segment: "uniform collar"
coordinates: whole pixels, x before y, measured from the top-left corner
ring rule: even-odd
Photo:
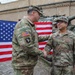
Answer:
[[[29,19],[26,17],[24,17],[30,24],[33,28],[34,27],[34,23]]]
[[[59,30],[56,34],[60,36],[61,35],[63,36],[68,35],[69,31],[67,30],[66,32],[61,34],[62,33],[59,33]]]

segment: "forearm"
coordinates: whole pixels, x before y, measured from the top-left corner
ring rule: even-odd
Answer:
[[[40,42],[48,40],[49,36],[39,36],[38,39],[39,43]]]
[[[37,55],[43,55],[43,52],[36,47],[32,47],[28,48],[27,54],[28,52],[28,54],[36,56]]]
[[[25,53],[25,51],[30,55],[34,55],[34,56],[43,54],[43,52],[36,47],[35,46],[34,44],[30,44],[26,45],[22,43],[21,46],[22,49]]]

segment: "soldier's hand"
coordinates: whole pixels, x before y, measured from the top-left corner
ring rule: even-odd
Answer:
[[[47,57],[47,52],[44,50],[43,49],[44,57]]]

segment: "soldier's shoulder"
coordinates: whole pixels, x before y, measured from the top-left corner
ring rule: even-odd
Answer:
[[[69,30],[68,31],[69,36],[70,35],[74,35],[75,37],[75,33]]]
[[[24,19],[20,20],[17,24],[16,23],[15,30],[18,29],[22,28],[29,29],[30,28],[29,25],[28,25],[26,20]]]
[[[55,33],[50,34],[50,37],[54,37],[59,33],[57,32]]]
[[[52,37],[53,37],[57,36],[59,32],[58,31],[54,33],[53,32]]]
[[[69,37],[74,38],[75,38],[75,33],[71,31],[68,31],[68,33]]]

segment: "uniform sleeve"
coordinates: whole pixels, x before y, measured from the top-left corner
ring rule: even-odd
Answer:
[[[50,52],[52,48],[52,34],[51,34],[45,47],[45,50],[48,52]]]
[[[28,51],[27,52],[28,54],[33,55],[40,55],[44,53],[41,51],[36,47],[35,48],[35,44],[33,42],[31,34],[31,29],[28,27],[23,27],[25,26],[22,27],[18,29],[17,29],[15,34],[17,38],[18,43],[24,52]]]
[[[49,36],[39,36],[38,38],[39,42],[45,41],[48,40]]]

